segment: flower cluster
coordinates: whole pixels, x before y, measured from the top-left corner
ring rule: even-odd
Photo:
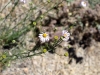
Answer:
[[[38,36],[42,44],[43,43],[47,42],[51,39],[50,38],[49,34],[45,32],[45,33],[38,34],[40,35]],[[68,41],[70,34],[68,31],[64,30],[62,32],[62,36],[60,37],[64,37],[61,39],[64,41]],[[57,37],[59,36],[55,36],[55,39],[59,38]]]

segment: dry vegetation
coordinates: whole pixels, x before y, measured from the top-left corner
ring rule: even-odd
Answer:
[[[0,58],[1,74],[6,75],[18,75],[16,74],[23,75],[77,75],[99,75],[100,73],[99,65],[100,55],[100,5],[98,1],[98,3],[85,0],[54,0],[37,0],[26,0],[26,3],[20,2],[20,0],[1,0],[0,5],[0,54]],[[50,38],[49,42],[43,43],[41,43],[41,41],[38,36],[43,32],[48,32],[50,36]],[[62,42],[62,33],[61,35],[62,30],[67,30],[70,34],[69,40],[66,42]],[[85,1],[86,5],[88,5],[84,8],[81,4],[81,1]],[[19,60],[17,60],[12,62],[10,61],[17,59]],[[1,69],[6,67],[8,69],[2,70],[4,69]],[[10,63],[12,65],[9,67]],[[35,55],[39,55],[40,56],[35,56]],[[26,57],[30,57],[31,58],[26,58]]]

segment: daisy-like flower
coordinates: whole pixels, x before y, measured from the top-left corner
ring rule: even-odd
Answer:
[[[47,42],[50,40],[49,34],[45,33],[41,33],[43,34],[39,34],[39,38],[42,43]]]
[[[69,39],[70,33],[68,31],[64,30],[62,32],[63,39],[62,37],[63,42],[64,41],[68,41]]]
[[[24,3],[27,1],[25,0],[19,0]]]
[[[87,5],[85,1],[81,1],[81,5],[82,7],[86,7]]]

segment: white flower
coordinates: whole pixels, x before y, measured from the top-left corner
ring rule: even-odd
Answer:
[[[85,1],[81,1],[81,5],[82,7],[86,7],[87,5]]]
[[[70,33],[68,31],[64,30],[62,31],[63,41],[68,41],[69,39]]]
[[[48,34],[46,33],[41,33],[43,34],[39,34],[39,38],[42,43],[47,42],[51,39],[50,38]]]
[[[19,0],[24,3],[27,1],[25,0]]]

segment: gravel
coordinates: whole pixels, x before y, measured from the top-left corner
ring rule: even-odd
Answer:
[[[82,57],[84,59],[80,62],[82,63],[76,63],[76,60],[75,59],[63,56],[63,53],[67,52],[61,48],[57,48],[56,51],[57,53],[56,54],[52,54],[48,52],[44,54],[37,56],[36,56],[29,58],[19,59],[15,61],[12,61],[10,66],[3,70],[2,71],[0,75],[100,75],[100,42],[98,42],[94,41],[91,45],[91,46],[85,49],[82,48],[77,45],[75,45],[75,50],[76,54],[78,57]],[[30,37],[32,36],[28,37],[27,36],[26,43],[28,45],[27,49],[29,49],[32,44],[33,47],[34,43],[31,43],[31,44],[28,42]],[[24,4],[25,9],[28,9],[27,5],[29,3],[28,1],[28,0],[26,1],[28,2],[26,5]],[[5,15],[6,14],[0,13],[0,16],[1,14],[3,18]],[[7,0],[3,0],[1,1],[5,2]],[[69,64],[69,61],[71,61],[73,62]],[[44,2],[47,0],[43,0]],[[4,3],[2,3],[3,6]],[[18,13],[17,10],[16,12]],[[5,13],[7,14],[6,11]],[[35,1],[37,0],[33,0]],[[23,6],[23,3],[22,4]],[[20,9],[20,6],[19,7]],[[22,11],[23,13],[23,10]]]

